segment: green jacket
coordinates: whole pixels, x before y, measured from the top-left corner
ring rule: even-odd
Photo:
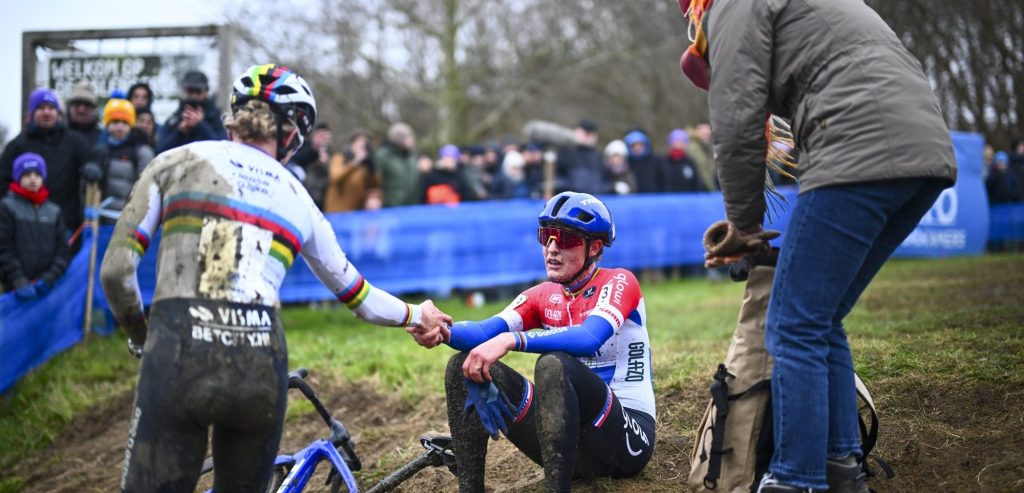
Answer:
[[[384,207],[390,207],[421,204],[421,189],[419,172],[417,168],[415,155],[411,152],[397,147],[390,143],[386,143],[377,149],[374,154],[374,163],[380,174],[381,182],[382,202]]]

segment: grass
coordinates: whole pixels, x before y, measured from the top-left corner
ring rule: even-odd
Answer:
[[[924,383],[940,381],[972,390],[989,386],[1020,389],[1024,378],[1024,257],[1003,255],[930,261],[893,261],[887,265],[846,321],[858,369],[865,380],[895,396],[912,394]],[[452,350],[444,347],[427,351],[415,345],[401,329],[370,327],[342,308],[320,309],[289,307],[282,312],[289,343],[290,367],[307,367],[321,379],[361,382],[383,392],[394,393],[407,402],[443,393],[442,371]],[[0,408],[0,470],[55,439],[74,416],[91,407],[133,389],[138,363],[128,355],[123,334],[76,347],[34,371],[3,398]],[[728,347],[743,289],[742,284],[691,279],[644,285],[655,363],[656,389],[660,399],[679,390],[703,388]],[[458,300],[442,300],[438,305],[457,319],[481,319],[500,311],[508,300],[475,308],[466,307]],[[528,375],[532,374],[533,355],[510,354],[504,361]],[[0,478],[0,491],[17,491],[23,486],[17,477]],[[289,410],[290,419],[311,412],[311,408],[299,399]],[[682,429],[686,423],[664,423]]]

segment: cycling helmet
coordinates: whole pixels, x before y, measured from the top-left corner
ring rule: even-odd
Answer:
[[[291,140],[288,151],[301,145],[304,136],[308,135],[312,130],[316,120],[316,103],[310,88],[303,78],[286,67],[273,64],[253,65],[233,81],[230,104],[232,111],[236,111],[253,98],[268,103],[278,118],[279,145],[283,137],[280,127],[283,119],[292,122],[298,129],[300,138]]]
[[[564,228],[582,233],[585,237],[600,239],[605,246],[611,246],[615,238],[615,227],[610,211],[600,200],[590,194],[567,191],[556,195],[547,202],[539,217],[540,226],[550,226]]]

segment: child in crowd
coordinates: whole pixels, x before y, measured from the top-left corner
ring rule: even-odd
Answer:
[[[49,192],[44,184],[47,172],[45,159],[37,153],[24,153],[15,158],[10,192],[0,202],[0,279],[6,291],[13,289],[19,299],[25,300],[43,296],[49,292],[67,267],[69,255],[67,232],[65,228],[60,207],[47,199]]]
[[[95,155],[103,170],[102,191],[103,198],[108,202],[105,209],[119,212],[123,207],[134,185],[145,167],[154,157],[153,148],[148,145],[144,135],[132,131],[136,123],[136,110],[127,99],[111,98],[105,105],[102,119],[105,129],[104,133],[95,149]],[[112,225],[114,221],[104,218],[104,223]]]

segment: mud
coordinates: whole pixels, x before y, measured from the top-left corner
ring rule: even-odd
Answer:
[[[873,388],[883,423],[877,453],[896,469],[896,479],[872,479],[871,486],[882,492],[945,491],[1020,491],[1024,486],[1024,436],[1021,432],[1024,390],[1001,384],[979,386],[941,385],[926,381],[909,387],[903,381],[896,387],[881,384]],[[365,470],[357,475],[364,489],[422,452],[417,438],[425,432],[448,432],[444,399],[440,396],[409,404],[389,395],[356,385],[313,380],[314,385],[334,414],[346,424],[354,436]],[[131,395],[127,393],[77,416],[48,449],[32,454],[8,472],[23,479],[28,491],[69,492],[116,491],[129,421]],[[658,438],[653,459],[639,478],[619,480],[602,479],[574,482],[574,490],[591,493],[613,491],[636,493],[685,491],[694,426],[698,424],[707,399],[702,382],[659,392]],[[493,492],[535,492],[543,490],[543,470],[504,440],[488,441],[487,490]],[[327,429],[313,412],[287,421],[281,450],[295,451],[314,439],[327,436]],[[399,488],[402,492],[457,491],[456,479],[444,468],[423,470]],[[306,491],[327,492],[325,473],[320,470]],[[291,404],[302,397],[293,392]],[[209,487],[209,477],[199,485]]]

